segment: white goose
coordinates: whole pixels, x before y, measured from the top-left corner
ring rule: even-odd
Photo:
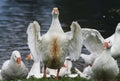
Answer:
[[[95,29],[85,28],[81,28],[81,30],[82,38],[81,36],[82,39],[80,43],[82,44],[80,45],[84,45],[86,48],[90,53],[91,54],[86,54],[82,53],[80,56],[82,57],[86,64],[88,64],[88,65],[93,63],[96,58],[102,53],[104,49],[103,44],[105,40],[104,39],[100,33],[100,32]],[[68,35],[69,35],[73,34],[70,32],[65,33]]]
[[[11,79],[18,78],[25,78],[27,75],[28,74],[28,70],[23,62],[22,60],[21,62],[21,56],[19,51],[15,50],[14,52],[13,50],[10,60],[5,61],[3,64],[3,65],[1,69],[1,74],[3,79],[6,80],[10,81]]]
[[[120,51],[119,50],[120,46],[119,42],[120,40],[119,36],[120,38],[120,30],[119,32],[120,28],[120,24],[118,24],[116,28],[116,30],[114,34],[109,37],[105,39],[104,39],[98,31],[94,29],[86,29],[82,28],[81,30],[82,30],[83,41],[83,45],[88,49],[88,52],[89,50],[91,54],[90,55],[82,54],[81,55],[81,56],[87,64],[92,64],[96,58],[97,57],[102,53],[104,49],[103,45],[104,41],[107,41],[112,43],[112,46],[110,52],[111,50],[111,55],[115,58],[120,57]]]
[[[84,28],[82,28],[82,32],[83,44],[87,49],[90,53],[89,55],[85,54],[81,54],[81,56],[84,60],[86,64],[92,64],[97,57],[101,54],[104,49],[103,44],[105,40],[104,39],[98,31],[94,29]]]
[[[58,18],[59,14],[58,8],[54,8],[52,12],[52,22],[50,27],[47,33],[42,36],[40,34],[40,26],[35,26],[30,24],[27,30],[28,38],[28,43],[30,50],[33,55],[33,57],[35,60],[35,62],[38,62],[43,61],[44,63],[44,77],[46,77],[46,67],[54,69],[59,69],[57,70],[56,79],[58,79],[58,77],[60,69],[62,66],[68,53],[70,53],[70,55],[71,59],[75,60],[78,59],[81,51],[81,47],[80,40],[81,42],[80,35],[81,37],[80,27],[78,23],[77,22],[73,22],[71,25],[71,29],[72,35],[70,36],[66,35],[62,29],[62,27],[61,26]],[[35,23],[34,21],[33,23]],[[37,69],[39,69],[38,67]]]
[[[115,31],[113,39],[114,39],[112,43],[112,45],[111,50],[110,50],[113,57],[116,58],[120,57],[120,49],[119,51],[120,45],[120,23],[118,23],[118,24]]]
[[[117,63],[116,60],[115,61],[111,55],[110,48],[110,44],[109,43],[105,43],[105,49],[99,57],[97,57],[93,64],[92,69],[94,76],[94,80],[101,81],[108,81],[113,80],[114,77],[118,75],[119,71],[119,68]]]

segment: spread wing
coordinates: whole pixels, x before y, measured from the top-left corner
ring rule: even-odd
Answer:
[[[104,39],[100,33],[96,30],[95,29],[83,28],[82,30],[83,44],[88,50],[89,51],[92,53],[101,53],[104,49],[103,42],[104,44]]]
[[[27,33],[28,37],[27,40],[28,38],[28,45],[31,53],[33,57],[34,62],[35,61],[39,61],[40,60],[40,56],[39,49],[40,42],[42,38],[40,34],[40,27],[38,23],[39,22],[34,21],[33,23],[30,23],[27,29]]]
[[[71,27],[71,31],[66,33],[67,37],[69,37],[70,42],[69,49],[69,54],[71,59],[74,60],[79,59],[81,53],[82,43],[82,38],[80,37],[82,37],[81,33],[81,29],[80,25],[76,22],[72,22],[71,26],[69,27]]]

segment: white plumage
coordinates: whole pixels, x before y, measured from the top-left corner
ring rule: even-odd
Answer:
[[[73,22],[71,25],[71,28],[72,36],[69,36],[65,34],[62,28],[58,18],[59,12],[57,8],[54,8],[52,12],[52,22],[50,27],[47,33],[42,36],[40,34],[40,26],[34,24],[38,23],[35,21],[29,25],[28,30],[27,28],[28,39],[28,43],[32,56],[33,54],[34,61],[40,63],[38,62],[43,61],[44,63],[45,68],[48,67],[54,69],[58,69],[57,75],[58,77],[59,70],[63,64],[68,53],[70,53],[70,57],[75,60],[79,58],[81,50],[81,43],[80,45],[81,38],[80,40],[81,34],[81,29],[78,23],[77,22]],[[46,71],[43,72],[46,74]],[[58,78],[57,76],[56,78]]]
[[[91,79],[95,81],[109,81],[116,77],[117,76],[119,72],[119,68],[116,60],[114,60],[114,59],[111,55],[111,50],[110,52],[111,47],[111,43],[109,41],[108,46],[106,45],[104,46],[104,50],[103,51],[95,60],[92,65],[85,68],[83,72],[81,72],[77,69],[74,70],[76,70],[79,75],[80,73],[80,76],[87,79]]]
[[[103,43],[104,43],[104,39],[98,31],[94,29],[84,28],[82,28],[82,35],[83,43],[82,41],[83,44],[87,49],[90,53],[89,55],[85,54],[81,54],[81,57],[84,59],[85,63],[90,64],[92,64],[97,57],[103,52],[104,48]]]
[[[38,46],[39,48],[39,43],[41,39],[40,34],[40,27],[38,23],[39,22],[34,21],[34,22],[29,24],[27,31],[28,37],[28,45],[30,49],[31,53],[31,56],[34,61],[33,66],[31,68],[30,72],[28,74],[27,79],[31,77],[32,76],[36,78],[42,78],[43,77],[40,73],[40,62],[41,56],[40,55],[42,54],[39,54],[38,49],[39,51]]]
[[[86,29],[83,28],[81,29],[82,33],[83,40],[83,44],[91,54],[90,55],[82,54],[81,55],[81,56],[85,61],[87,64],[92,64],[97,57],[103,52],[104,48],[103,43],[104,45],[105,40],[107,42],[111,42],[112,46],[110,50],[108,50],[112,52],[110,53],[112,56],[112,57],[116,58],[120,57],[120,50],[119,52],[120,45],[119,40],[120,42],[120,30],[119,32],[120,28],[120,24],[118,24],[116,28],[115,33],[109,37],[105,39],[102,37],[102,36],[97,30],[93,29],[88,29],[84,28]]]
[[[1,73],[2,77],[4,80],[8,80],[8,81],[12,79],[19,78],[25,78],[27,75],[28,74],[28,70],[23,62],[22,60],[21,62],[21,56],[19,51],[15,50],[14,52],[13,50],[10,60],[5,61],[3,64],[3,65],[1,69]]]
[[[1,69],[0,71],[0,81],[4,79],[3,78],[1,74]]]
[[[94,74],[94,79],[98,81],[102,81],[100,80],[104,81],[108,81],[113,80],[114,77],[118,75],[119,71],[119,68],[116,60],[114,60],[114,59],[111,55],[110,48],[106,48],[108,49],[105,49],[101,55],[97,58],[96,59],[93,64],[92,69],[92,70]]]
[[[120,49],[119,51],[120,45],[120,23],[118,23],[118,24],[115,31],[112,44],[111,50],[110,50],[113,57],[116,58],[120,57]]]
[[[76,68],[75,67],[75,71],[80,75],[80,77],[84,78],[88,80],[93,79],[93,75],[94,77],[93,73],[92,68],[91,66],[88,66],[84,68],[83,72],[82,72]]]

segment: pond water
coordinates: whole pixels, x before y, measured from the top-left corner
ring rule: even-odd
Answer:
[[[99,30],[102,34],[105,37],[110,36],[114,31],[116,27],[117,21],[111,23],[113,24],[105,23],[102,21],[106,16],[103,12],[112,8],[118,8],[119,1],[117,1],[113,3],[112,0],[108,5],[106,1],[102,0],[95,0],[91,1],[87,0],[77,0],[74,2],[75,0],[1,0],[0,3],[0,68],[5,60],[9,59],[11,54],[13,50],[18,50],[20,51],[22,56],[22,60],[24,61],[27,66],[27,67],[31,67],[32,63],[32,61],[28,61],[30,62],[24,60],[25,56],[30,53],[27,43],[27,37],[26,30],[30,22],[34,21],[32,20],[37,20],[39,23],[41,27],[41,33],[44,34],[48,29],[51,23],[51,12],[53,8],[57,6],[59,8],[60,12],[60,21],[64,30],[65,31],[69,31],[70,29],[69,27],[72,21],[78,21],[82,28],[88,27],[89,28],[95,28]],[[101,21],[98,20],[100,19]],[[107,21],[110,22],[112,21]]]

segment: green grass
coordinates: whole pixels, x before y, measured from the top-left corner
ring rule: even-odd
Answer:
[[[15,79],[11,81],[56,81],[55,78],[50,77],[52,78],[45,78],[37,79],[32,77],[28,79]],[[59,80],[57,81],[93,81],[91,80],[87,80],[78,76],[78,77],[73,78],[65,77],[59,77]],[[113,80],[111,81],[120,81],[120,72],[117,77]],[[4,81],[3,79],[2,81]]]
[[[19,80],[17,79],[11,81],[57,81],[53,78],[43,78],[39,79],[32,78],[28,79],[24,79]],[[79,77],[73,78],[66,77],[62,77],[61,79],[60,77],[58,81],[90,81],[92,80],[87,80],[83,78]],[[119,78],[115,80],[112,81],[120,81],[120,78]]]
[[[74,78],[62,77],[61,79],[60,77],[58,81],[89,81],[91,80],[87,80],[83,78],[78,77]],[[22,81],[57,81],[53,78],[45,78],[39,79],[31,78],[27,80],[25,79],[20,80]],[[19,80],[15,80],[13,81],[17,81]]]

